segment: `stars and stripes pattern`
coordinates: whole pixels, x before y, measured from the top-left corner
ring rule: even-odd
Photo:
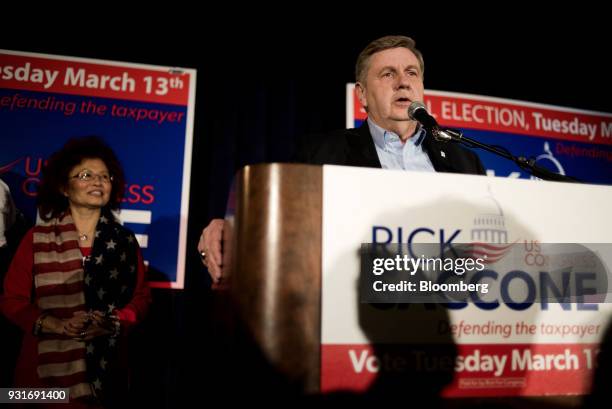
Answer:
[[[134,292],[138,259],[137,246],[133,233],[121,226],[110,213],[102,215],[96,227],[96,236],[90,256],[84,259],[79,248],[77,231],[72,218],[69,214],[41,223],[34,228],[34,279],[38,306],[43,311],[59,318],[71,318],[76,311],[101,311],[110,314],[128,304]],[[117,368],[119,333],[97,337],[87,343],[59,335],[44,335],[38,341],[38,376],[53,386],[70,388],[71,399],[94,395],[103,402],[113,398],[112,384],[117,385],[113,369]]]
[[[61,218],[55,218],[47,222],[42,222],[33,228],[34,284],[37,303],[41,310],[58,318],[71,318],[76,311],[86,311],[84,288],[84,272],[82,264],[82,256],[78,243],[78,235],[72,217],[68,214]],[[37,370],[39,378],[54,387],[70,387],[70,398],[75,399],[92,395],[87,373],[86,354],[86,344],[63,335],[45,334],[38,339],[38,365]]]
[[[112,315],[115,309],[121,309],[130,302],[136,285],[137,277],[138,250],[136,241],[133,233],[119,224],[111,213],[103,213],[96,227],[96,236],[90,256],[84,261],[84,270],[91,279],[84,287],[85,300],[88,309],[98,311]],[[118,371],[118,349],[120,340],[119,333],[98,337],[89,342],[91,346],[90,353],[86,356],[89,379],[95,395],[104,403],[113,406],[112,402],[120,399],[116,395],[122,383],[119,379],[122,375]]]

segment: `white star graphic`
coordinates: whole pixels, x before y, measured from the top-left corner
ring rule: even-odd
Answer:
[[[87,286],[88,285],[89,287],[92,278],[91,277],[89,274],[87,276],[86,274],[85,280],[84,280]]]
[[[113,304],[115,303],[112,303],[108,305],[108,312],[110,313],[117,307]]]
[[[106,368],[107,361],[103,358],[100,361],[100,367],[105,370]]]
[[[106,242],[106,247],[108,251],[108,249],[112,249],[114,250],[117,243],[116,243],[111,239],[110,241]]]
[[[101,264],[102,264],[103,260],[103,255],[101,254],[97,257],[95,257],[96,263],[96,265]]]
[[[101,386],[101,382],[98,377],[97,379],[96,377],[96,379],[93,383],[94,388],[98,390],[101,390],[102,384]]]
[[[98,238],[101,233],[99,230],[96,230],[95,233],[95,238]]]
[[[116,339],[114,338],[109,338],[109,346],[114,346],[116,342]]]
[[[100,218],[100,222],[102,223],[106,223],[104,224],[108,223],[108,219],[104,216],[101,216]]]
[[[90,344],[87,345],[87,354],[93,354],[94,350],[94,345],[90,343]]]
[[[126,256],[127,257],[126,253],[122,253],[120,257],[120,261],[123,262],[127,261],[126,260]]]
[[[127,239],[130,244],[133,243],[134,239],[134,237],[132,236],[128,236],[128,237]]]
[[[103,288],[100,288],[97,293],[98,297],[101,299],[103,298],[105,293],[106,293]]]
[[[117,279],[119,272],[115,267],[114,269],[110,271],[110,277],[113,279]]]

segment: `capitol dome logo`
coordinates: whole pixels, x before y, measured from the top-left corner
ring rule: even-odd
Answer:
[[[565,175],[565,171],[562,165],[559,160],[555,158],[551,150],[548,142],[546,141],[543,149],[544,153],[536,157],[535,163],[544,168],[552,171],[557,173],[561,175]],[[541,180],[540,178],[532,175],[531,174],[530,179],[535,180]]]

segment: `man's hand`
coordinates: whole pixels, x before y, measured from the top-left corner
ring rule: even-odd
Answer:
[[[198,245],[198,250],[201,256],[203,264],[207,267],[212,279],[214,283],[218,283],[221,280],[223,271],[222,248],[222,244],[224,221],[223,219],[213,219],[206,228],[203,229]]]

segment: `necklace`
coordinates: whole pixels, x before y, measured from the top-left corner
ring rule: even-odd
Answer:
[[[79,239],[80,241],[84,241],[88,240],[88,235],[83,233],[79,233]]]

